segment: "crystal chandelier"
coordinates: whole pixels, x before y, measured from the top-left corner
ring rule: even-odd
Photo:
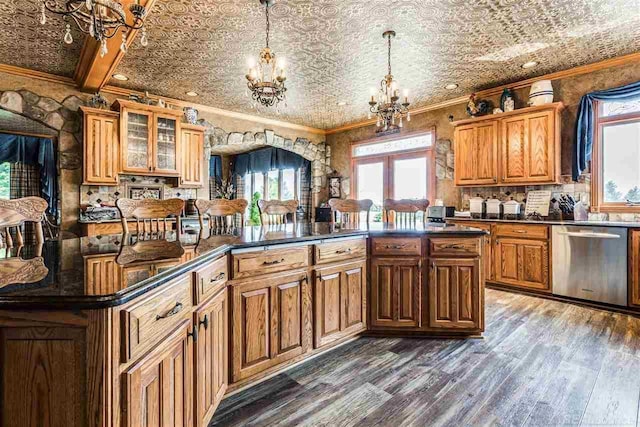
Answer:
[[[380,84],[380,89],[377,93],[377,100],[376,97],[376,88],[372,89],[369,103],[370,107],[369,120],[374,113],[377,117],[377,128],[376,132],[381,132],[392,131],[403,127],[403,118],[410,122],[411,118],[408,108],[410,104],[408,101],[408,90],[404,89],[404,102],[400,103],[399,89],[397,82],[393,80],[393,76],[391,70],[391,39],[396,36],[395,31],[387,31],[383,33],[383,37],[388,39],[388,73]]]
[[[97,40],[101,44],[100,53],[102,58],[108,53],[107,40],[115,36],[120,28],[123,28],[120,50],[126,54],[127,46],[126,42],[128,31],[137,30],[142,30],[141,41],[141,46],[148,46],[147,34],[144,25],[144,19],[146,15],[146,8],[140,4],[138,0],[128,8],[132,16],[132,25],[128,24],[125,11],[120,0],[62,0],[63,5],[58,4],[60,0],[40,0],[42,4],[40,23],[44,25],[47,20],[46,11],[72,18],[80,30]],[[67,22],[63,41],[68,44],[74,43],[70,26]]]
[[[252,107],[256,108],[260,105],[267,107],[276,106],[279,114],[279,103],[284,100],[286,105],[286,89],[285,85],[286,77],[284,67],[284,62],[281,58],[277,63],[275,54],[269,47],[270,22],[269,17],[269,7],[272,6],[275,0],[260,0],[260,3],[265,6],[266,22],[266,47],[261,50],[257,64],[250,59],[249,70],[246,76],[248,89],[247,97],[251,91]]]

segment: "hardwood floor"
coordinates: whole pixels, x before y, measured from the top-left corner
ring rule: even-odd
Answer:
[[[637,426],[640,384],[640,318],[538,298],[487,289],[486,338],[475,340],[454,340],[387,338],[362,338],[295,368],[223,401],[210,426],[299,426],[406,426],[445,425],[449,426],[512,425],[532,426],[585,425]]]

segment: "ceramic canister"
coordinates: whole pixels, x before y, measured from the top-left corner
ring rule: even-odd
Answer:
[[[553,89],[552,84],[550,80],[542,80],[532,84],[529,96],[529,105],[536,106],[551,103],[553,102]]]

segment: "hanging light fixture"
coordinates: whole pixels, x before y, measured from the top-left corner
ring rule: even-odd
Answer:
[[[405,90],[403,96],[404,102],[400,103],[399,89],[397,82],[393,80],[393,76],[391,70],[391,39],[396,36],[395,31],[389,31],[383,32],[383,37],[388,40],[388,73],[381,82],[379,92],[374,88],[372,89],[371,98],[369,102],[370,107],[369,120],[374,113],[377,118],[377,133],[396,130],[403,127],[403,121],[405,117],[408,122],[412,119],[409,112],[408,91]]]
[[[72,18],[80,30],[97,40],[101,44],[100,52],[101,58],[108,53],[107,40],[117,35],[119,29],[123,28],[121,35],[122,39],[120,50],[125,54],[127,49],[126,43],[128,31],[141,30],[141,46],[148,46],[148,39],[144,23],[144,19],[146,15],[146,8],[139,4],[139,0],[137,0],[128,8],[133,18],[133,25],[128,24],[126,14],[120,0],[41,0],[41,13],[40,22],[43,26],[47,21],[46,11]],[[64,40],[68,45],[74,42],[71,33],[71,26],[67,23],[65,27]]]
[[[269,46],[270,26],[269,9],[273,4],[275,0],[260,0],[260,3],[265,6],[266,24],[266,47],[261,50],[257,64],[250,59],[249,70],[246,76],[248,89],[246,94],[252,98],[252,107],[256,108],[260,105],[267,107],[276,106],[279,114],[279,103],[284,100],[286,105],[286,90],[285,84],[286,78],[285,69],[285,64],[283,59],[276,61],[276,56]]]

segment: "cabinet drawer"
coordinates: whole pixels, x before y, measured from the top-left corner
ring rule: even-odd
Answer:
[[[260,275],[305,267],[309,265],[309,246],[300,246],[300,247],[241,253],[233,254],[233,279]]]
[[[548,239],[548,228],[546,225],[512,224],[496,224],[495,231],[495,235],[501,237],[522,237],[540,239]]]
[[[335,242],[330,242],[319,244],[315,246],[315,264],[324,264],[347,259],[365,257],[366,255],[366,240],[362,238],[354,239]]]
[[[374,238],[372,241],[372,251],[373,255],[399,255],[401,256],[410,255],[421,256],[421,238]]]
[[[460,238],[435,238],[429,240],[430,256],[434,257],[445,256],[467,256],[472,257],[479,256],[481,252],[481,239],[467,238],[462,239]]]
[[[137,357],[147,350],[155,345],[178,325],[180,321],[191,315],[192,303],[191,275],[187,274],[166,285],[162,286],[152,294],[143,296],[121,310],[122,330],[122,357],[124,362]]]
[[[229,276],[228,269],[227,256],[222,257],[195,271],[194,276],[195,293],[194,294],[195,304],[198,304],[206,300],[206,298],[213,295],[225,286]]]

